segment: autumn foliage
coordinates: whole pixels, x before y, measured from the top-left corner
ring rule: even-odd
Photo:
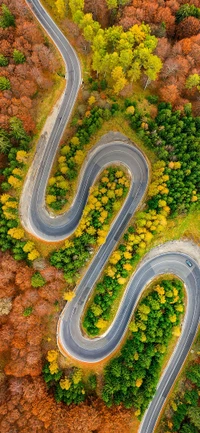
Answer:
[[[186,88],[186,82],[189,76],[199,72],[200,64],[200,33],[199,0],[155,0],[151,1],[147,0],[130,0],[126,6],[125,2],[120,2],[121,6],[117,8],[117,12],[114,16],[107,7],[106,0],[101,0],[98,4],[98,9],[94,1],[89,0],[85,0],[85,12],[92,12],[93,18],[98,20],[103,27],[110,25],[117,24],[121,25],[125,31],[129,31],[132,26],[144,23],[150,25],[151,33],[158,38],[158,42],[155,53],[163,61],[163,67],[156,81],[149,83],[149,87],[152,92],[157,92],[161,100],[172,103],[173,108],[182,109],[185,103],[191,102],[194,114],[198,116],[200,112],[199,93],[197,88],[189,89]],[[113,5],[118,2],[110,0]],[[104,12],[104,19],[102,15],[102,9]],[[143,78],[143,83],[145,86],[145,81]]]
[[[78,407],[71,406],[70,408],[61,403],[57,404],[53,396],[48,393],[44,380],[41,376],[42,363],[47,351],[52,348],[49,334],[55,339],[58,313],[57,302],[61,297],[61,293],[66,285],[61,272],[51,267],[46,267],[39,271],[46,283],[40,288],[32,288],[32,277],[35,273],[35,269],[30,269],[22,262],[16,262],[8,253],[0,254],[0,301],[10,298],[12,305],[12,310],[0,314],[0,362],[4,367],[0,375],[0,430],[5,433],[12,431],[20,431],[20,433],[30,433],[30,431],[41,433],[76,433],[81,428],[82,433],[91,433],[95,431],[99,433],[127,433],[131,422],[131,415],[127,410],[120,408],[109,409],[98,399],[92,397],[90,401],[83,403]],[[54,316],[52,333],[49,328],[49,323],[50,314]],[[23,314],[32,305],[32,311],[30,315]]]
[[[38,93],[44,92],[51,88],[54,83],[54,78],[53,73],[59,68],[59,63],[52,48],[46,40],[44,35],[27,6],[25,0],[4,0],[0,0],[0,6],[3,4],[7,5],[15,18],[15,26],[4,28],[0,27],[0,56],[4,55],[4,66],[0,66],[0,76],[9,81],[10,85],[4,90],[0,91],[0,127],[7,127],[9,118],[15,116],[21,119],[27,132],[32,132],[35,127],[35,120],[38,98]],[[0,15],[2,13],[0,7]]]

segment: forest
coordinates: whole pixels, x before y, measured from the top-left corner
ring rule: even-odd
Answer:
[[[186,305],[185,289],[181,281],[170,276],[164,276],[145,290],[136,307],[125,338],[117,353],[99,366],[90,368],[63,357],[58,350],[56,342],[56,329],[58,318],[65,304],[75,298],[75,288],[97,250],[104,244],[111,225],[126,199],[130,185],[129,173],[124,166],[112,165],[104,170],[91,188],[83,214],[76,231],[64,242],[48,247],[25,232],[20,220],[19,202],[24,180],[32,160],[36,143],[45,119],[62,90],[64,84],[62,60],[52,42],[39,25],[24,0],[0,0],[0,268],[0,429],[4,432],[27,432],[72,433],[78,432],[121,433],[136,432],[143,415],[156,390],[157,384],[172,346],[179,338]],[[89,151],[100,136],[112,129],[126,134],[147,155],[151,165],[151,176],[147,192],[143,202],[113,251],[86,305],[81,329],[88,338],[99,336],[109,328],[130,277],[146,253],[153,247],[166,240],[166,234],[171,224],[186,224],[187,216],[195,217],[199,205],[200,87],[200,6],[198,0],[101,0],[97,3],[92,0],[44,0],[44,5],[77,51],[83,66],[83,82],[70,123],[62,138],[46,191],[46,206],[51,215],[60,214],[69,208],[76,191],[79,173]],[[200,427],[199,396],[199,343],[194,346],[194,356],[187,363],[177,391],[173,393],[158,426],[158,433],[197,433]],[[196,239],[191,229],[190,239]],[[176,234],[170,240],[179,238]]]

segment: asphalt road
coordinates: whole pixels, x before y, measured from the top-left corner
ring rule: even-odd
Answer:
[[[60,350],[65,354],[70,353],[74,358],[87,362],[94,363],[106,357],[116,349],[125,332],[138,298],[148,282],[157,275],[171,272],[181,278],[186,286],[188,297],[188,303],[182,333],[174,353],[159,383],[156,394],[147,411],[140,428],[140,433],[148,433],[152,432],[164,401],[170,388],[173,383],[190,348],[199,322],[200,310],[200,298],[199,294],[200,272],[198,265],[189,256],[179,253],[168,253],[154,258],[144,264],[133,276],[128,286],[117,315],[111,327],[102,337],[91,340],[83,337],[80,327],[80,320],[84,305],[103,267],[142,198],[148,182],[148,167],[145,159],[141,152],[133,146],[118,141],[95,148],[89,155],[81,173],[78,191],[71,209],[64,215],[54,218],[49,215],[45,208],[45,190],[49,175],[62,133],[71,113],[81,82],[81,73],[78,59],[74,51],[64,36],[42,7],[38,0],[29,0],[28,2],[36,16],[59,48],[66,64],[68,80],[59,114],[53,128],[48,144],[41,158],[37,158],[38,169],[35,178],[30,176],[30,185],[34,185],[33,191],[28,195],[22,194],[21,211],[23,211],[23,204],[26,200],[28,210],[24,224],[35,235],[44,240],[55,241],[66,238],[77,226],[87,199],[89,188],[102,168],[108,164],[119,161],[129,169],[132,180],[129,194],[119,215],[112,225],[105,244],[98,251],[77,289],[76,296],[63,310],[58,325],[57,339]],[[186,258],[194,264],[190,269],[186,264]]]

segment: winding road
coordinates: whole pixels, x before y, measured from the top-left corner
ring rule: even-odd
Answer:
[[[148,182],[148,164],[142,153],[134,146],[120,140],[114,140],[109,143],[94,147],[88,156],[83,166],[79,179],[79,185],[75,199],[69,211],[62,215],[53,218],[47,211],[45,205],[45,191],[51,169],[63,132],[72,112],[81,83],[81,72],[78,59],[73,49],[65,37],[44,9],[38,0],[26,0],[33,12],[59,49],[65,62],[67,74],[67,83],[60,104],[59,112],[56,121],[53,125],[49,139],[45,141],[45,134],[42,148],[37,150],[25,183],[20,202],[20,211],[23,225],[27,230],[40,239],[53,242],[64,239],[72,233],[78,224],[88,196],[89,187],[94,183],[97,176],[102,168],[115,162],[119,162],[128,168],[131,178],[131,184],[129,193],[119,214],[113,223],[105,243],[93,259],[76,291],[76,296],[64,309],[60,317],[57,330],[57,341],[61,352],[84,362],[94,363],[105,358],[115,350],[123,337],[138,299],[148,282],[157,275],[165,273],[173,273],[183,280],[186,286],[188,301],[182,332],[175,350],[158,385],[156,393],[144,417],[140,427],[140,433],[152,433],[162,406],[171,387],[191,346],[199,323],[200,309],[200,270],[198,264],[186,254],[169,252],[151,259],[143,264],[132,277],[128,285],[115,319],[112,325],[103,336],[92,340],[83,337],[80,327],[80,321],[85,303],[97,280],[104,266],[140,202],[146,190]],[[191,268],[186,263],[186,259],[193,263]]]

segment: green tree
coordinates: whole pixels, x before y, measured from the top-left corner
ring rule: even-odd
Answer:
[[[32,313],[33,312],[33,308],[34,307],[30,306],[26,308],[25,308],[23,312],[23,316],[25,317],[29,317]]]
[[[41,287],[45,285],[46,281],[42,276],[40,273],[41,272],[35,272],[32,277],[31,280],[31,285],[36,288],[39,287]]]
[[[21,64],[25,62],[26,60],[26,58],[24,54],[20,51],[16,49],[14,49],[13,54],[13,58],[16,64]]]
[[[83,11],[84,7],[84,0],[69,0],[69,5],[72,15],[73,17],[77,11]]]
[[[192,423],[196,428],[200,429],[200,407],[189,407],[188,412],[187,410],[187,414],[189,418]]]
[[[190,74],[186,81],[185,87],[188,89],[190,89],[196,86],[197,86],[197,89],[200,90],[200,75],[196,74],[192,74],[191,76]]]
[[[200,18],[200,8],[195,7],[192,3],[192,5],[190,5],[187,3],[182,5],[181,5],[179,9],[176,12],[176,22],[179,23],[185,18],[189,17],[190,16],[197,17],[195,18]]]
[[[9,90],[11,87],[9,79],[5,78],[7,77],[1,76],[0,77],[0,90],[4,91],[5,90]]]
[[[15,26],[15,19],[14,17],[8,8],[5,4],[2,4],[1,8],[2,12],[2,15],[0,17],[0,27],[5,28],[12,26]]]
[[[11,143],[10,140],[9,135],[5,130],[1,129],[0,130],[0,153],[4,153],[5,154],[9,152],[7,151],[9,151],[11,147]]]
[[[17,140],[21,140],[29,142],[30,140],[30,138],[25,131],[23,127],[23,123],[22,122],[19,118],[15,117],[11,117],[9,121],[10,125],[11,131],[12,136]]]
[[[180,433],[198,433],[198,429],[193,425],[188,423],[186,424],[182,424],[180,431]]]
[[[9,63],[7,58],[2,54],[0,54],[0,66],[3,66],[1,67],[5,66],[9,65],[7,64]]]
[[[106,0],[106,1],[108,8],[109,9],[113,9],[117,7],[118,5],[118,1],[116,0]]]

